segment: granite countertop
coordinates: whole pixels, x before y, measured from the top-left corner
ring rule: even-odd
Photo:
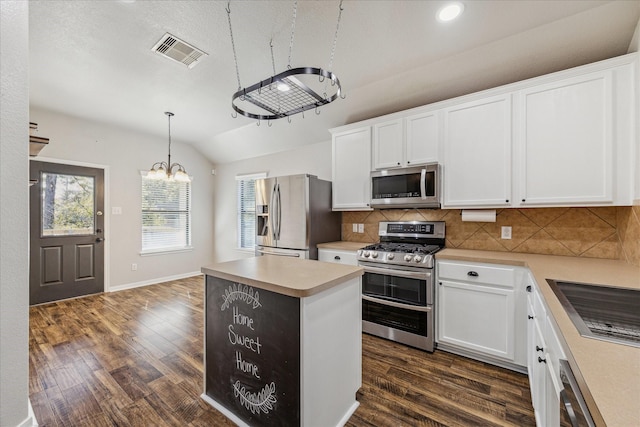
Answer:
[[[203,274],[250,285],[262,289],[298,298],[307,297],[327,290],[348,280],[363,275],[362,267],[286,257],[272,256],[260,256],[215,264],[201,268]]]
[[[586,283],[616,286],[640,290],[640,267],[636,267],[622,261],[558,256],[470,250],[445,249],[437,253],[436,258],[461,261],[493,263],[527,267],[531,271],[542,294],[550,313],[554,319],[570,365],[575,374],[590,410],[598,425],[603,424],[610,426],[640,426],[640,348],[582,337],[575,327],[546,281],[547,278]]]
[[[373,242],[367,243],[358,242],[340,241],[331,242],[318,244],[316,245],[320,249],[330,249],[337,250],[356,251],[368,245],[373,244]]]

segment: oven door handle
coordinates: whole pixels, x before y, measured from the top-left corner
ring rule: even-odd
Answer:
[[[414,279],[427,280],[430,276],[432,272],[428,269],[424,269],[430,271],[418,272],[411,272],[400,270],[393,269],[389,268],[381,268],[359,265],[364,268],[365,273],[369,273],[380,274],[390,276],[395,276]]]
[[[424,312],[430,312],[433,308],[430,306],[419,306],[407,304],[400,303],[386,300],[372,297],[366,295],[362,295],[362,299],[368,301],[389,306],[404,309],[415,311]]]

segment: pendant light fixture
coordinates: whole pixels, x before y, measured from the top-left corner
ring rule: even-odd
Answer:
[[[344,98],[341,94],[341,85],[336,75],[331,71],[316,67],[303,67],[291,68],[291,55],[293,46],[297,11],[297,0],[294,6],[287,70],[276,74],[272,43],[270,44],[273,69],[272,76],[248,87],[242,88],[240,81],[240,77],[231,21],[230,1],[226,9],[239,89],[232,95],[233,118],[239,114],[258,120],[258,126],[261,120],[267,120],[271,126],[270,120],[286,118],[290,121],[290,116],[300,113],[310,109],[315,109],[316,114],[320,114],[319,107],[334,101],[339,97]],[[330,56],[329,69],[332,68],[341,16],[343,9],[341,0],[333,43]]]
[[[184,167],[178,163],[171,163],[171,118],[175,114],[171,112],[166,112],[164,113],[168,118],[168,158],[166,162],[164,161],[154,163],[147,174],[147,178],[161,180],[166,180],[184,182],[190,182],[191,180]]]

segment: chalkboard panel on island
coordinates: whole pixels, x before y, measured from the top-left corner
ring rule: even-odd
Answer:
[[[339,426],[345,423],[358,406],[355,395],[361,384],[361,268],[315,261],[272,257],[258,257],[204,267],[206,292],[205,313],[205,366],[203,398],[240,426]]]

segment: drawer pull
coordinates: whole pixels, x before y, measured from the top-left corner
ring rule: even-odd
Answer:
[[[535,316],[528,315],[528,319],[530,319],[530,320],[535,318],[533,317]]]
[[[541,363],[546,363],[544,364],[548,363],[546,361],[546,359],[542,359],[541,357],[538,357],[538,362]]]
[[[339,260],[341,259],[340,256],[336,255],[334,258],[334,260],[340,261]]]
[[[526,288],[526,292],[528,292],[528,293],[532,292],[532,288],[531,285],[528,285]]]
[[[542,347],[540,347],[536,345],[536,352],[540,351],[544,351],[544,348]]]
[[[477,277],[480,275],[475,271],[470,271],[466,274],[469,276],[473,277]]]

